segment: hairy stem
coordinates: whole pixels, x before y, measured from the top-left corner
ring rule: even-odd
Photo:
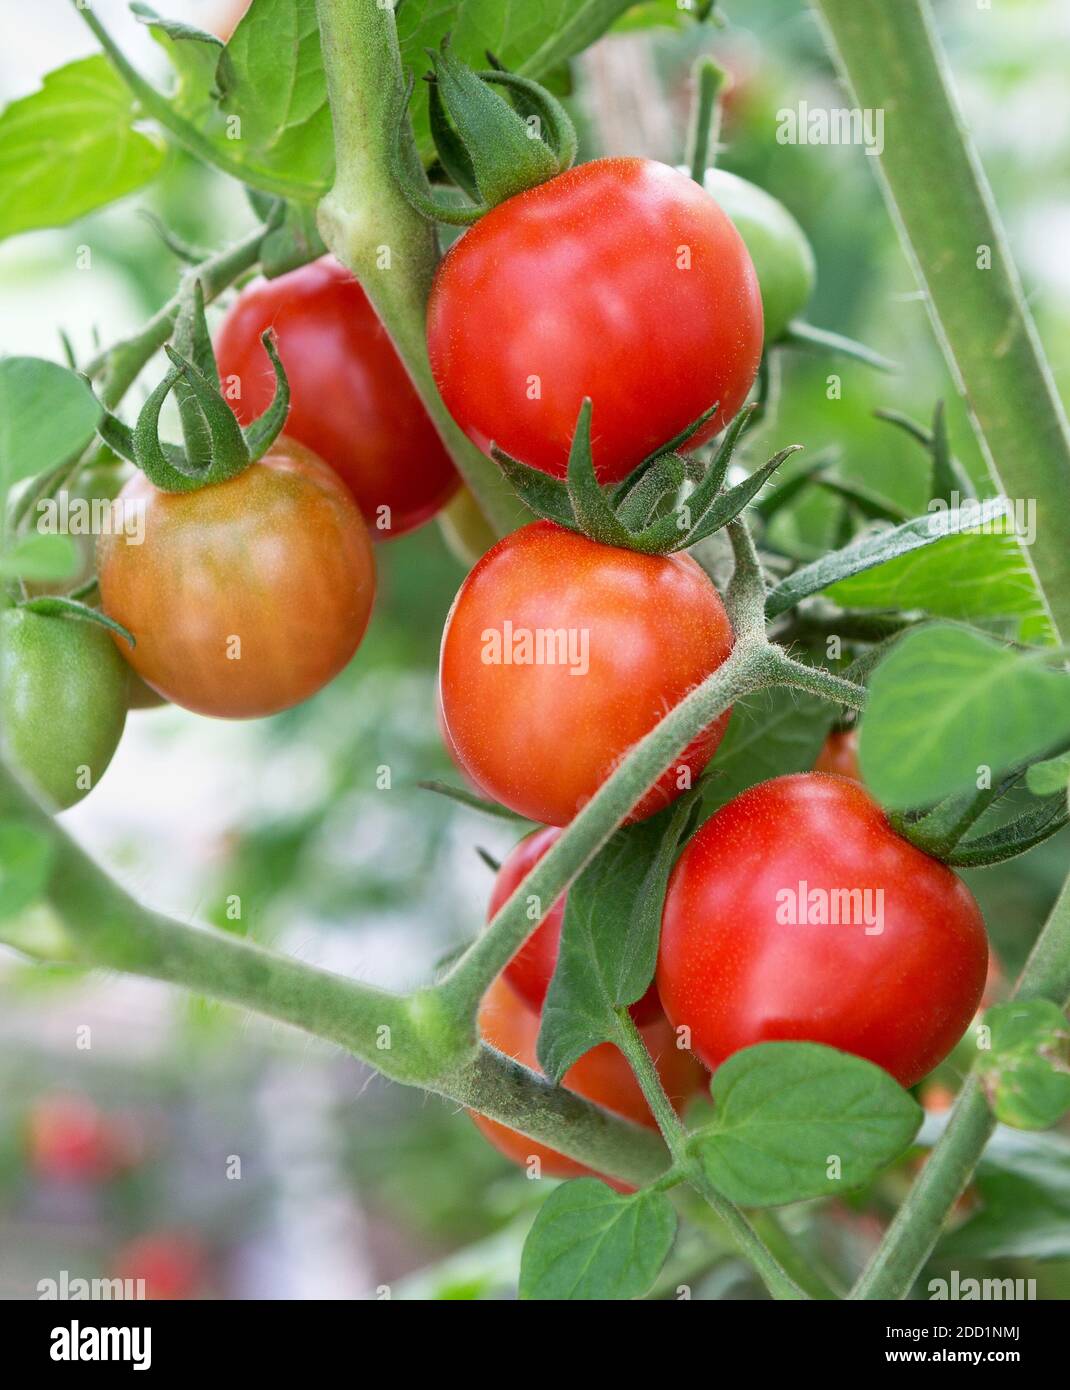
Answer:
[[[532,518],[492,462],[473,446],[449,415],[434,383],[427,354],[425,322],[427,301],[439,256],[435,229],[407,203],[391,173],[390,152],[405,93],[393,10],[375,0],[317,0],[324,66],[333,123],[336,159],[335,184],[320,204],[318,218],[321,235],[333,254],[356,275],[386,328],[449,453],[491,524],[503,535]]]

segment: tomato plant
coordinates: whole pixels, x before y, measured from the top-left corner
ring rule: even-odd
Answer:
[[[274,374],[259,337],[267,327],[275,330],[278,351],[289,377],[292,395],[285,431],[332,466],[352,491],[375,540],[399,536],[424,523],[441,509],[458,485],[458,476],[387,334],[357,280],[332,258],[326,257],[271,280],[259,280],[244,288],[228,312],[216,338],[217,359],[225,394],[240,421],[247,424],[267,407],[273,393]]]
[[[610,1043],[604,1043],[585,1054],[566,1072],[562,1085],[638,1125],[656,1129],[655,1119],[623,1054]],[[539,1012],[531,1008],[501,979],[488,992],[479,1011],[480,1032],[487,1043],[533,1070],[539,1071],[536,1050],[540,1019]],[[703,1083],[705,1074],[688,1052],[677,1046],[675,1034],[662,1016],[642,1027],[641,1035],[673,1107],[680,1113]],[[534,1158],[539,1159],[540,1176],[575,1177],[591,1171],[582,1164],[541,1144],[478,1112],[472,1118],[487,1138],[507,1157],[524,1167]],[[608,1177],[609,1184],[619,1189],[623,1186]]]
[[[814,771],[838,775],[860,782],[861,776],[858,759],[858,735],[856,729],[841,731],[834,731],[828,735],[814,764]]]
[[[495,207],[453,245],[439,266],[428,308],[428,348],[435,380],[452,415],[473,441],[486,451],[492,443],[532,467],[562,478],[582,399],[593,399],[595,471],[603,482],[615,482],[719,401],[719,411],[690,442],[693,447],[717,432],[738,412],[756,375],[762,344],[762,312],[757,280],[743,241],[717,203],[680,172],[649,160],[615,159],[588,162]]]
[[[120,741],[126,718],[128,671],[108,632],[96,624],[71,617],[47,616],[17,606],[0,613],[0,732],[5,753],[45,798],[61,810],[81,800],[103,775]]]
[[[186,494],[164,494],[139,473],[124,488],[120,498],[126,507],[144,509],[144,541],[136,546],[118,532],[101,537],[98,562],[104,611],[134,635],[137,646],[123,654],[148,685],[173,702],[201,713],[232,719],[275,713],[311,696],[342,669],[357,648],[367,625],[374,593],[374,561],[366,525],[338,478],[310,450],[285,438],[236,478]]]
[[[539,924],[504,970],[503,978],[531,1009],[541,1012],[557,961],[566,899],[558,900],[540,920]],[[556,827],[546,827],[522,839],[504,860],[496,878],[488,906],[488,922],[523,881],[534,866],[558,839],[560,832]],[[655,986],[651,984],[645,995],[629,1010],[637,1024],[650,1023],[660,1015],[661,1009]]]
[[[443,636],[439,682],[444,716],[458,758],[476,782],[504,804],[533,820],[559,825],[569,822],[626,753],[693,685],[721,665],[732,649],[732,629],[713,585],[690,556],[654,557],[610,548],[539,521],[504,539],[477,564],[454,601]],[[712,757],[727,725],[727,711],[696,737],[670,770],[635,804],[633,818],[646,817],[684,790]]]
[[[989,956],[981,912],[965,884],[951,871],[897,835],[868,793],[845,779],[801,773],[763,783],[742,794],[707,821],[676,864],[666,899],[658,968],[658,988],[667,1014],[676,1026],[688,1026],[695,1051],[711,1070],[741,1048],[776,1039],[820,1042],[866,1058],[884,1067],[905,1086],[928,1074],[962,1036],[981,999]]]

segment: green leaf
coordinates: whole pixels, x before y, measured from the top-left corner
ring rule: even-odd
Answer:
[[[703,817],[708,816],[746,789],[770,778],[811,769],[837,713],[835,706],[828,701],[780,687],[757,693],[736,704],[716,757],[702,784]]]
[[[668,877],[695,802],[695,791],[650,819],[618,831],[571,887],[568,893],[557,964],[543,1008],[537,1058],[546,1074],[557,1082],[579,1057],[614,1033],[614,1009],[640,1000],[653,978],[662,910]]]
[[[133,129],[136,103],[103,54],[70,63],[44,76],[41,90],[10,104],[0,116],[0,238],[31,229],[64,225],[143,186],[157,174],[165,157],[162,144],[154,137]]]
[[[0,577],[17,578],[32,582],[53,582],[69,579],[77,572],[78,554],[69,536],[31,533],[20,539],[8,553],[0,556]]]
[[[294,187],[306,190],[309,201],[327,192],[333,177],[333,138],[320,45],[315,0],[255,0],[234,31],[215,76],[220,90],[220,111],[240,119],[240,139],[224,139],[227,153],[249,167],[250,181],[255,182],[258,171],[283,174]]]
[[[1018,1129],[1046,1129],[1056,1124],[1070,1109],[1070,1027],[1061,1009],[1050,1000],[1037,999],[1000,1004],[986,1011],[983,1022],[989,1030],[989,1047],[979,1050],[976,1065],[991,1107],[1000,1121]]]
[[[980,769],[990,768],[993,777],[1014,765],[1024,763],[1070,738],[1070,676],[1047,668],[1037,656],[1024,656],[974,632],[946,625],[932,625],[904,635],[872,675],[867,710],[861,726],[860,761],[864,780],[877,799],[889,809],[921,806],[976,785]]]
[[[39,831],[23,823],[9,820],[0,822],[0,919],[9,918],[24,910],[42,895],[51,871],[53,859],[53,847],[49,839]]]
[[[624,1300],[637,1298],[649,1291],[670,1250],[675,1237],[677,1220],[671,1200],[662,1192],[639,1192],[631,1196],[620,1195],[595,1178],[581,1178],[558,1187],[541,1207],[523,1249],[518,1293],[523,1300]]]
[[[426,780],[416,783],[420,788],[444,796],[465,806],[496,818],[529,824],[525,818],[499,803],[485,799],[463,787],[459,787],[437,780]]]
[[[1004,514],[1006,505],[1001,499],[995,499],[985,503],[948,511],[935,511],[893,528],[866,535],[840,550],[834,551],[788,576],[772,589],[767,600],[767,616],[772,617],[794,606],[803,599],[850,577],[884,564],[910,552],[945,541],[949,537],[979,526],[989,528]],[[902,606],[897,596],[895,606]]]
[[[86,382],[68,369],[50,361],[29,357],[13,357],[0,361],[0,490],[23,478],[35,476],[80,453],[92,439],[102,411]]]
[[[768,1206],[841,1193],[869,1181],[908,1146],[923,1119],[920,1107],[880,1066],[814,1043],[767,1042],[734,1053],[715,1073],[711,1087],[715,1103],[714,1124],[694,1135],[690,1142],[712,1184],[726,1197],[743,1206]]]
[[[1030,635],[1051,640],[1050,624],[1034,578],[1015,537],[1005,529],[984,533],[965,533],[947,538],[941,545],[917,550],[831,586],[827,596],[844,607],[918,609],[937,616],[964,620],[1014,616],[1027,624]]]
[[[1070,810],[1065,793],[1060,791],[1044,799],[1012,820],[999,826],[996,830],[959,841],[946,856],[946,862],[954,867],[982,867],[1004,862],[1020,855],[1042,843],[1063,828],[1070,820]]]
[[[1034,795],[1043,796],[1062,791],[1070,791],[1070,751],[1055,758],[1040,762],[1029,767],[1026,776],[1027,787]]]

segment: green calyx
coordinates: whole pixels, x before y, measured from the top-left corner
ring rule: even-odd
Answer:
[[[789,445],[733,488],[723,486],[736,444],[756,413],[754,403],[740,411],[729,426],[715,455],[705,468],[696,468],[696,461],[679,452],[719,408],[716,402],[685,429],[640,463],[629,478],[615,488],[604,488],[597,480],[591,450],[592,403],[589,398],[582,403],[570,450],[566,481],[553,478],[492,447],[492,453],[521,499],[539,516],[610,546],[653,554],[667,554],[690,547],[728,524],[744,509],[785,459],[803,446]]]
[[[233,478],[266,452],[283,428],[289,410],[289,386],[270,329],[260,338],[275,370],[275,394],[266,411],[243,429],[221,393],[218,370],[205,319],[203,289],[199,279],[193,278],[186,287],[171,343],[164,348],[172,367],[146,400],[133,430],[107,410],[97,430],[102,439],[117,454],[136,465],[163,492],[188,492]],[[182,447],[159,439],[159,418],[165,399],[173,392],[178,407],[184,442]]]
[[[539,84],[506,70],[488,53],[491,69],[475,72],[453,55],[446,38],[438,51],[428,50],[433,70],[428,76],[430,126],[440,164],[450,180],[472,200],[473,206],[445,203],[434,197],[422,172],[415,164],[407,131],[407,107],[413,84],[411,76],[400,112],[393,148],[393,174],[407,200],[427,219],[468,226],[498,203],[552,178],[569,168],[576,156],[577,142],[573,124],[561,104]],[[496,90],[503,87],[513,102]]]

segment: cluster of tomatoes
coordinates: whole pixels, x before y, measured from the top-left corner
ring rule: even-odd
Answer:
[[[152,692],[200,713],[233,718],[273,713],[310,696],[348,663],[366,630],[375,586],[371,539],[401,535],[440,511],[459,485],[455,472],[363,290],[327,259],[240,293],[216,340],[222,390],[242,422],[267,407],[275,380],[260,334],[273,327],[292,393],[286,431],[264,457],[231,480],[181,495],[161,492],[139,474],[121,494],[145,515],[143,543],[104,536],[97,555],[102,610],[137,639],[115,645]],[[592,461],[601,483],[613,487],[716,403],[717,409],[686,445],[691,450],[721,430],[746,401],[764,352],[806,301],[814,271],[806,240],[780,204],[733,176],[711,173],[705,185],[654,161],[610,158],[578,166],[495,206],[456,242],[441,262],[428,306],[427,343],[434,378],[453,418],[486,453],[492,445],[551,478],[563,478],[582,401],[592,401]],[[976,903],[950,870],[896,835],[870,796],[852,779],[811,772],[754,786],[707,821],[686,847],[668,885],[656,982],[633,1011],[673,1101],[683,1106],[703,1075],[741,1047],[768,1039],[812,1039],[870,1058],[908,1086],[926,1074],[959,1039],[981,996],[988,951]],[[499,905],[632,748],[668,711],[729,658],[735,635],[714,584],[693,558],[612,548],[549,521],[536,521],[498,542],[476,563],[457,596],[443,632],[439,696],[445,738],[459,765],[482,793],[545,827],[520,844],[502,868],[491,907]],[[481,1025],[488,1040],[530,1066],[565,907],[555,904],[485,1000]],[[606,1043],[577,1062],[564,1084],[643,1124],[654,1123],[622,1055]],[[702,732],[631,810],[642,820],[688,789],[716,753],[729,713]],[[879,920],[832,925],[799,906],[813,892],[855,892],[880,906]],[[532,1143],[483,1118],[479,1124],[514,1157],[531,1155]],[[784,892],[796,893],[795,920],[780,916]],[[568,1160],[545,1154],[550,1171],[576,1171]]]

